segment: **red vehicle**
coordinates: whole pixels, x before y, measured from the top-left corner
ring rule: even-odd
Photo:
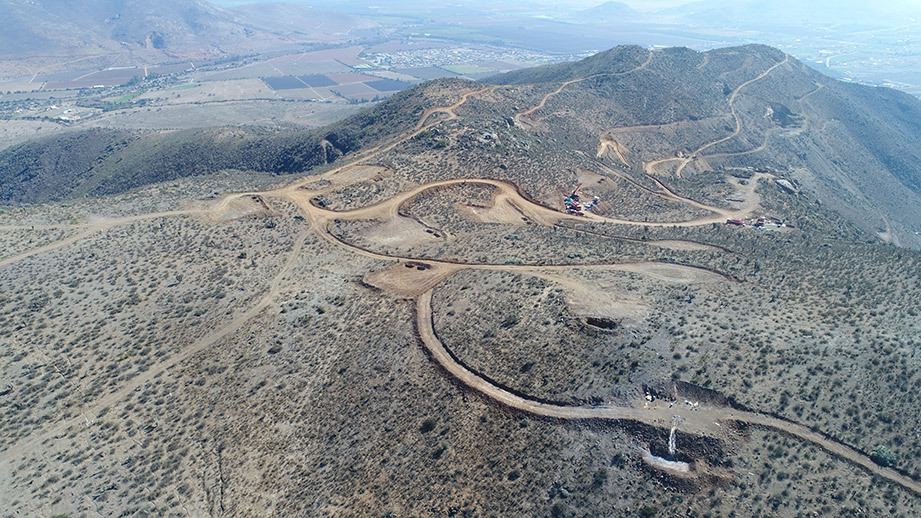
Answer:
[[[584,215],[583,207],[580,198],[579,191],[582,186],[581,182],[572,192],[569,196],[564,199],[564,203],[567,213],[578,215]]]

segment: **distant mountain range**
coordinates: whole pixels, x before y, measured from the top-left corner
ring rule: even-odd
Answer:
[[[581,11],[577,14],[586,20],[598,22],[612,22],[637,21],[649,16],[640,12],[621,2],[613,1],[609,1],[591,8]]]
[[[919,14],[918,8],[903,0],[869,3],[856,0],[805,2],[793,0],[700,0],[660,12],[665,15],[683,17],[684,21],[705,24],[711,26],[735,26],[758,27],[768,25],[796,26],[803,24],[847,25],[851,26],[879,24],[905,23],[909,17]]]
[[[353,16],[325,13],[311,8],[273,4],[261,5],[257,8],[224,9],[200,0],[84,0],[77,2],[62,0],[0,0],[0,9],[4,14],[4,29],[0,33],[0,59],[84,57],[93,55],[126,53],[150,61],[177,59],[203,59],[265,50],[299,42],[328,40],[331,34],[372,27],[374,23]]]

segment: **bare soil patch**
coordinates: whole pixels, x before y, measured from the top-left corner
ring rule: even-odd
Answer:
[[[382,270],[371,272],[364,278],[365,282],[386,292],[411,297],[415,297],[430,290],[439,284],[446,278],[462,268],[440,263],[433,263],[417,261],[400,261]]]

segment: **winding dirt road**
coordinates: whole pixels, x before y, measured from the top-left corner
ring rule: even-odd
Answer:
[[[702,404],[690,412],[664,405],[650,407],[602,405],[598,406],[569,406],[538,401],[509,391],[497,386],[471,371],[454,356],[436,335],[433,324],[432,301],[433,290],[429,290],[416,299],[416,329],[428,353],[444,370],[462,384],[507,407],[542,417],[570,420],[631,420],[662,428],[671,426],[675,415],[680,413],[682,421],[681,428],[686,433],[718,437],[723,435],[726,429],[717,422],[737,422],[775,429],[808,442],[916,493],[921,495],[921,483],[892,469],[879,466],[864,454],[803,426],[781,419],[761,414]]]
[[[251,194],[289,193],[310,183],[336,175],[346,168],[355,166],[374,158],[388,151],[418,135],[424,131],[445,121],[460,118],[454,111],[464,104],[473,96],[493,91],[500,85],[494,85],[471,91],[464,92],[456,103],[448,106],[425,109],[419,120],[413,128],[395,137],[389,141],[361,151],[350,157],[352,159],[344,164],[319,175],[309,176],[273,191]],[[448,117],[426,124],[431,115],[436,113],[444,113]]]
[[[779,67],[789,62],[789,57],[787,54],[784,59],[770,67],[757,76],[739,85],[731,94],[728,103],[730,111],[735,123],[734,131],[728,135],[712,141],[703,145],[691,152],[689,157],[669,157],[651,161],[644,164],[644,171],[650,176],[655,175],[657,166],[661,164],[672,162],[679,162],[679,165],[675,172],[676,177],[680,177],[683,170],[692,162],[702,157],[701,153],[707,149],[737,137],[742,132],[742,123],[734,105],[735,101],[742,89],[762,79]]]
[[[517,125],[523,127],[532,125],[529,123],[523,123],[525,118],[532,118],[533,114],[544,108],[549,99],[561,93],[568,86],[588,80],[600,77],[615,77],[627,75],[637,72],[646,68],[653,58],[653,52],[651,49],[645,61],[636,67],[628,71],[616,73],[601,73],[581,78],[574,79],[563,82],[556,90],[544,95],[538,104],[526,110],[519,112],[514,115],[513,119]]]
[[[494,186],[506,201],[527,217],[540,224],[551,225],[564,221],[601,222],[647,226],[691,226],[722,222],[729,217],[742,217],[759,205],[754,182],[742,189],[748,198],[743,208],[731,210],[713,207],[679,196],[659,181],[660,192],[653,192],[668,199],[710,211],[715,216],[674,223],[669,222],[653,223],[620,220],[593,215],[579,217],[565,214],[531,202],[512,183],[490,179],[464,179],[439,181],[416,187],[373,205],[346,211],[334,211],[315,206],[309,201],[318,191],[303,188],[308,184],[327,178],[387,151],[438,122],[425,123],[433,113],[446,113],[449,119],[458,117],[454,111],[471,97],[496,87],[464,93],[460,101],[450,106],[426,110],[414,127],[391,141],[357,155],[348,163],[320,175],[305,178],[278,189],[264,192],[231,194],[218,203],[222,208],[233,199],[249,195],[282,197],[296,203],[308,219],[314,232],[336,246],[367,257],[402,264],[412,261],[423,269],[439,269],[416,296],[415,327],[427,351],[442,368],[460,383],[509,408],[548,418],[572,420],[631,420],[659,427],[670,427],[677,410],[664,405],[614,404],[595,406],[576,406],[544,402],[501,388],[464,366],[439,339],[433,326],[432,297],[435,286],[455,272],[469,268],[528,273],[574,269],[605,269],[651,273],[662,263],[539,266],[528,265],[461,264],[396,256],[370,251],[346,242],[329,231],[329,225],[334,219],[361,220],[375,219],[385,221],[400,217],[399,210],[404,203],[427,190],[470,182]],[[771,416],[712,405],[702,405],[698,410],[682,412],[682,431],[719,438],[726,431],[718,422],[735,422],[775,429],[808,442],[921,495],[921,483],[894,470],[877,465],[866,455],[804,426]],[[85,403],[84,414],[96,415],[160,373],[235,332],[273,303],[303,247],[307,234],[303,232],[296,240],[280,272],[270,281],[265,294],[257,303],[224,326],[130,381],[121,388],[94,401]],[[74,243],[99,230],[146,219],[194,214],[208,214],[206,209],[147,214],[87,223],[83,232],[0,261],[1,267]],[[1,464],[41,447],[44,442],[67,429],[72,421],[61,421],[30,437],[24,439],[0,453]],[[739,134],[742,124],[732,104],[742,88],[762,78],[785,63],[786,59],[735,89],[729,102],[736,124],[736,132],[701,147],[679,167],[679,172],[699,153]],[[565,83],[544,97],[539,105],[516,115],[516,120],[532,115],[546,104],[547,100],[578,80]],[[651,52],[645,63],[625,73],[600,75],[625,75],[645,67],[653,57]],[[647,164],[659,163],[677,159],[669,158]],[[673,268],[691,268],[678,265],[669,265]]]
[[[314,206],[310,201],[317,191],[286,191],[285,196],[296,202],[315,219],[326,222],[336,219],[345,220],[386,220],[399,217],[400,207],[408,201],[430,190],[450,186],[472,184],[488,185],[496,188],[499,192],[497,196],[510,203],[523,215],[533,221],[548,225],[555,224],[562,221],[607,223],[651,227],[688,227],[706,225],[714,223],[724,223],[726,219],[747,217],[758,206],[760,201],[754,189],[761,178],[769,178],[770,175],[761,173],[755,176],[747,186],[736,185],[740,192],[747,198],[742,208],[728,209],[707,205],[678,195],[656,180],[662,192],[649,191],[664,199],[708,211],[715,215],[674,222],[644,222],[606,217],[591,213],[581,216],[564,213],[529,201],[515,184],[506,181],[482,178],[443,180],[421,185],[382,201],[361,208],[337,211]]]
[[[371,251],[346,242],[330,233],[326,227],[332,219],[383,219],[399,217],[399,207],[406,201],[429,189],[469,182],[490,185],[499,189],[525,214],[535,216],[535,220],[546,224],[550,221],[570,220],[585,221],[586,219],[561,213],[533,203],[522,197],[517,188],[508,182],[486,179],[469,179],[435,182],[417,187],[380,203],[354,210],[338,212],[315,207],[300,196],[299,205],[310,217],[317,231],[333,244],[370,258],[416,263],[441,268],[437,275],[427,280],[427,290],[416,297],[416,329],[427,351],[440,366],[460,383],[507,407],[544,417],[571,420],[632,420],[659,427],[670,427],[675,413],[682,415],[682,430],[692,434],[721,437],[726,429],[718,423],[734,422],[771,428],[811,443],[837,456],[921,495],[921,482],[891,469],[877,465],[867,455],[804,426],[769,415],[706,404],[686,413],[667,406],[641,407],[637,405],[569,406],[538,401],[502,388],[471,371],[459,361],[439,339],[434,330],[431,300],[434,288],[448,277],[463,269],[478,269],[537,274],[542,271],[563,271],[573,269],[596,269],[630,271],[646,274],[658,263],[586,265],[528,265],[460,264],[443,261],[396,256]],[[734,212],[694,203],[698,206],[719,213],[724,217]],[[713,219],[703,218],[686,224],[706,224]],[[747,187],[753,194],[755,181]],[[627,222],[632,224],[657,225],[644,223]],[[618,221],[598,217],[603,221]],[[748,206],[756,201],[749,200]]]

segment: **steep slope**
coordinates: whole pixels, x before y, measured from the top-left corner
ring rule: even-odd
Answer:
[[[184,177],[203,175],[227,169],[262,171],[277,174],[299,173],[334,162],[342,156],[374,145],[410,127],[425,106],[443,98],[433,84],[427,89],[414,88],[400,93],[390,101],[364,111],[341,122],[318,130],[284,131],[262,128],[220,128],[166,132],[107,130],[97,129],[68,133],[35,140],[0,151],[0,201],[11,203],[36,203],[117,193],[148,184]]]
[[[786,171],[794,180],[814,191],[821,201],[846,214],[867,231],[888,230],[881,234],[907,246],[919,246],[914,234],[921,229],[921,164],[917,150],[921,144],[921,101],[906,94],[883,88],[873,88],[831,80],[775,50],[761,45],[699,53],[685,49],[669,49],[656,53],[647,66],[631,75],[616,72],[638,62],[638,49],[618,48],[575,63],[516,72],[488,79],[495,84],[555,84],[572,81],[560,94],[548,97],[544,106],[523,121],[535,125],[534,131],[560,139],[592,155],[605,138],[623,147],[630,157],[625,165],[638,179],[647,173],[669,178],[677,174],[686,177],[726,168],[753,167]]]

